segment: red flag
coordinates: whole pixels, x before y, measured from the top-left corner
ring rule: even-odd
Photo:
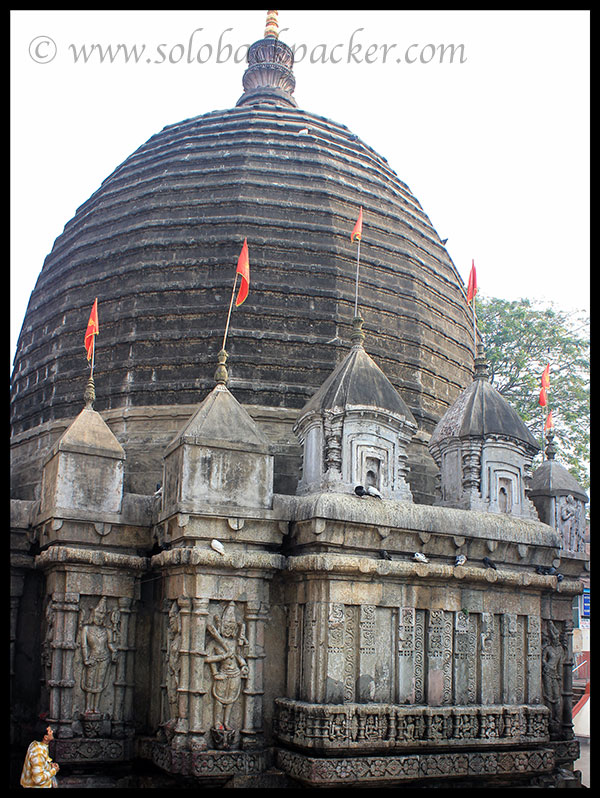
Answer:
[[[245,238],[240,255],[238,259],[236,274],[240,274],[241,280],[240,286],[236,300],[235,305],[239,306],[244,302],[248,295],[249,289],[249,255],[247,243],[247,239]]]
[[[477,292],[477,286],[476,271],[473,259],[472,263],[472,267],[469,276],[467,294],[467,300],[469,304],[474,298]]]
[[[98,300],[96,298],[93,304],[88,323],[84,339],[84,343],[87,353],[88,362],[92,357],[94,342],[94,336],[98,334],[99,329],[98,320],[98,310],[97,306]]]
[[[546,388],[542,387],[540,392],[539,399],[539,405],[543,407],[547,406],[547,397]]]
[[[544,428],[544,431],[548,431],[549,429],[553,428],[552,411],[553,410],[550,410],[547,416]]]
[[[546,389],[549,388],[550,384],[549,377],[549,363],[548,363],[543,372],[541,378],[541,387]]]
[[[351,237],[351,242],[354,242],[355,237],[359,242],[362,238],[362,232],[363,212],[362,205],[360,208],[359,215],[352,232]]]

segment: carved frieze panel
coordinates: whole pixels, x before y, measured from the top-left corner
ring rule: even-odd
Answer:
[[[454,707],[402,706],[391,704],[367,704],[317,705],[277,698],[274,728],[277,738],[282,742],[310,750],[380,750],[385,751],[417,745],[426,747],[433,744],[490,745],[548,741],[549,710],[543,706],[458,706]]]

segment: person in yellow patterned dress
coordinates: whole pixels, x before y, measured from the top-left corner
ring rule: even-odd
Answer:
[[[25,788],[49,788],[56,787],[56,780],[55,776],[59,769],[59,765],[51,760],[48,751],[48,744],[53,738],[53,731],[51,727],[47,726],[41,742],[35,740],[29,745],[26,756],[21,776],[20,785]]]

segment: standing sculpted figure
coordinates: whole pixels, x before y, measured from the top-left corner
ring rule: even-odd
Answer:
[[[245,636],[245,626],[237,622],[234,603],[230,602],[223,613],[219,629],[218,619],[215,615],[215,624],[208,624],[207,629],[213,639],[207,647],[206,663],[210,666],[213,682],[212,690],[213,700],[213,725],[215,729],[231,730],[230,717],[233,706],[240,696],[242,685],[242,680],[248,677],[248,666],[240,651],[248,642]]]
[[[564,660],[564,651],[560,641],[559,634],[553,622],[548,621],[548,636],[545,636],[543,645],[542,668],[543,693],[545,702],[551,711],[551,717],[550,724],[553,729],[557,728],[560,723],[560,711],[562,676],[562,668]]]
[[[104,596],[92,611],[90,620],[82,626],[81,641],[83,668],[81,685],[85,695],[85,712],[98,712],[100,697],[106,685],[107,675],[111,664],[116,661],[118,652],[113,644],[111,627],[107,622],[107,612],[106,600]]]

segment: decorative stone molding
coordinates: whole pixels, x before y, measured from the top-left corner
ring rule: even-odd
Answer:
[[[480,752],[409,754],[402,756],[370,756],[346,758],[315,758],[291,751],[277,750],[276,765],[290,776],[310,787],[317,786],[353,786],[360,781],[360,786],[398,783],[426,779],[445,780],[449,778],[497,777],[542,774],[553,770],[555,764],[554,753],[550,748],[546,747],[532,750],[514,749],[506,751],[484,753]]]

